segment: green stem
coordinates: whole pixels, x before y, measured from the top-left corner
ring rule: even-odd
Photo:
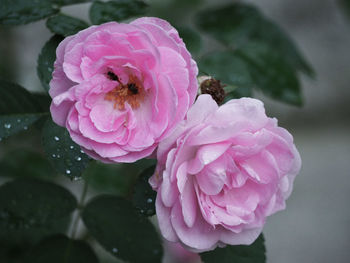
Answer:
[[[87,193],[88,187],[88,182],[87,177],[84,181],[84,184],[82,192],[78,206],[78,213],[73,223],[72,231],[71,236],[72,240],[73,239],[75,238],[78,226],[78,224],[81,218],[82,211],[84,204]]]

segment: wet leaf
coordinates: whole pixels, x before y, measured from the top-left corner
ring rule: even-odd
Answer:
[[[29,126],[38,120],[42,117],[48,115],[44,111],[38,97],[32,94],[17,84],[2,80],[0,80],[0,140],[1,140],[17,133],[24,130],[27,130]]]
[[[56,36],[51,37],[49,41],[45,43],[44,47],[42,49],[40,54],[39,54],[37,66],[37,74],[42,84],[46,91],[49,91],[49,83],[52,78],[52,74],[54,69],[54,63],[56,59],[56,51],[57,47],[59,44],[63,39],[63,37],[58,35],[54,35]]]
[[[41,154],[37,152],[31,150],[21,149],[17,149],[4,154],[4,155],[0,160],[0,176],[11,177],[34,177],[46,179],[53,178],[55,174],[49,161]]]
[[[49,237],[43,240],[37,245],[33,248],[27,257],[25,262],[32,263],[75,263],[79,262],[88,263],[97,263],[99,262],[94,252],[87,242],[78,240],[74,240],[70,239],[63,235],[58,235]]]
[[[134,206],[137,208],[140,213],[147,216],[151,216],[155,214],[156,213],[155,208],[156,192],[153,190],[148,181],[150,177],[154,174],[155,168],[155,166],[151,166],[142,172],[137,181],[134,187],[133,202]]]
[[[258,238],[252,245],[248,246],[243,245],[231,246],[229,245],[224,248],[217,248],[212,251],[201,253],[200,256],[204,263],[218,263],[216,262],[225,263],[265,263],[266,261],[264,238],[262,233]]]
[[[0,243],[21,245],[28,244],[33,244],[45,236],[57,233],[63,233],[67,228],[70,220],[70,216],[77,205],[76,199],[69,191],[62,187],[52,183],[26,178],[22,178],[3,184],[0,188]]]
[[[159,237],[154,227],[148,219],[136,212],[131,203],[119,197],[105,195],[95,197],[87,204],[83,212],[83,220],[90,233],[104,248],[115,256],[126,261],[136,263],[143,263],[150,262],[154,263],[161,262],[163,252]]]
[[[76,18],[62,14],[58,14],[49,18],[46,22],[46,26],[49,28],[52,33],[60,35],[66,37],[70,35],[73,35],[89,26],[86,22]]]
[[[45,152],[48,158],[51,162],[58,172],[64,175],[73,180],[80,179],[82,173],[87,166],[91,159],[81,150],[80,146],[73,142],[66,128],[61,127],[57,125],[50,119],[48,119],[44,126],[42,134],[42,141]]]
[[[271,51],[278,54],[293,68],[297,71],[300,71],[310,76],[314,75],[312,68],[303,57],[298,49],[290,37],[275,23],[267,18],[254,6],[242,3],[233,3],[222,6],[203,10],[196,15],[195,23],[201,30],[226,45],[235,49],[243,47],[247,44],[254,42],[260,42],[270,47]]]
[[[0,24],[5,25],[18,25],[25,24],[36,21],[51,16],[59,11],[58,6],[53,4],[47,0],[2,0],[0,6]]]
[[[96,25],[112,21],[120,22],[127,19],[138,16],[142,16],[146,13],[148,5],[144,1],[138,0],[112,0],[107,2],[98,1],[94,1],[90,9],[90,18],[93,24],[97,24]]]

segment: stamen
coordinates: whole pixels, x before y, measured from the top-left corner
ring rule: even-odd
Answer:
[[[118,81],[119,83],[119,78],[114,72],[110,71],[109,70],[107,74],[109,79],[114,81]]]
[[[114,108],[120,110],[124,110],[125,108],[125,104],[126,102],[130,105],[132,109],[136,109],[140,106],[140,102],[142,102],[144,98],[144,91],[142,86],[139,82],[134,76],[130,76],[129,78],[129,82],[125,85],[120,82],[119,81],[119,85],[105,95],[105,100],[112,101],[114,102]]]

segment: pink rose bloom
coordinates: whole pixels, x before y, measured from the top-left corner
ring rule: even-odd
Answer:
[[[52,98],[51,112],[54,122],[67,128],[73,140],[83,148],[88,155],[104,162],[132,162],[150,155],[157,146],[159,142],[167,136],[184,117],[188,109],[194,101],[198,87],[196,77],[198,70],[196,64],[192,59],[177,31],[166,21],[156,18],[144,17],[127,24],[112,22],[97,26],[93,26],[63,40],[58,47],[56,53],[55,69],[50,84],[50,94]]]
[[[171,136],[161,142],[158,148],[158,163],[155,175],[150,179],[150,183],[157,191],[156,208],[158,220],[161,232],[165,239],[175,242],[181,242],[183,246],[193,251],[199,252],[211,250],[218,246],[246,244],[251,244],[261,232],[267,216],[285,208],[285,201],[290,195],[294,178],[300,169],[301,160],[290,133],[277,125],[277,119],[266,117],[262,101],[246,98],[232,100],[219,107],[209,95],[201,95],[187,114],[187,119],[181,122]]]

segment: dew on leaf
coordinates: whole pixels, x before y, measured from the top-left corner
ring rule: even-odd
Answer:
[[[11,128],[11,124],[9,123],[5,123],[4,126],[6,129],[10,129]]]
[[[80,176],[75,176],[71,178],[73,181],[77,181],[82,179],[82,177]]]
[[[61,140],[58,138],[60,137],[55,136],[54,135],[54,140],[57,141]]]

